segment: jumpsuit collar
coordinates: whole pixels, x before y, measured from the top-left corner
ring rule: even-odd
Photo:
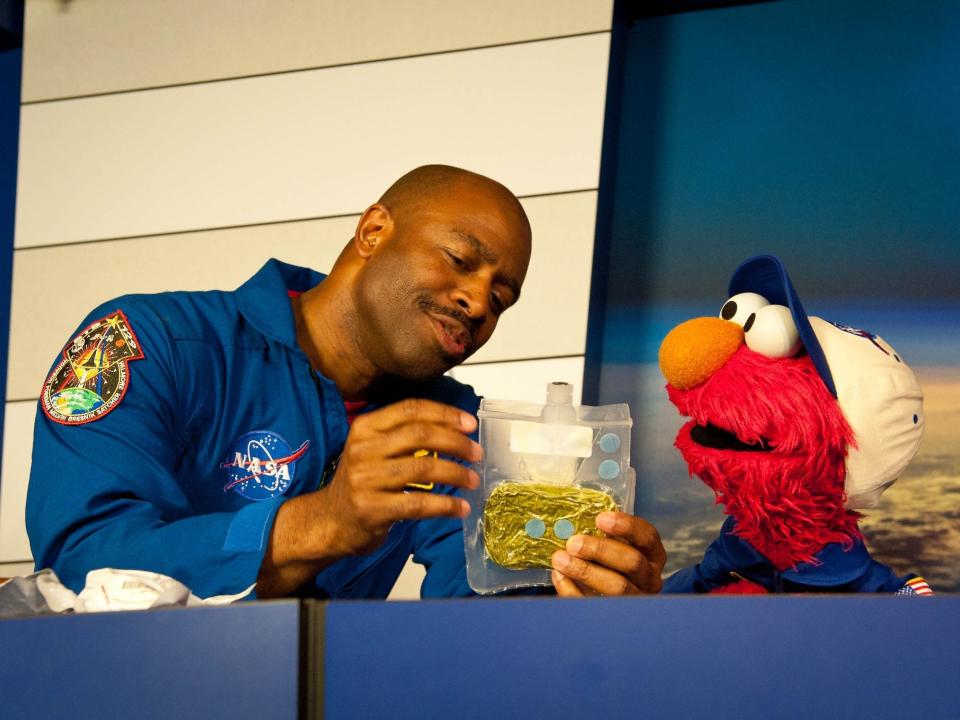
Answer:
[[[260,270],[236,290],[237,306],[246,320],[265,336],[290,348],[299,350],[290,298],[290,291],[298,293],[307,291],[325,279],[325,275],[310,269],[290,264],[271,258],[262,266]]]
[[[853,539],[850,544],[832,543],[827,545],[814,556],[814,562],[805,562],[780,572],[779,576],[790,581],[808,586],[829,587],[847,584],[861,577],[874,562],[862,540]],[[776,570],[766,557],[734,533],[735,519],[728,517],[723,526],[720,536],[709,549],[723,556],[729,565],[775,575]]]

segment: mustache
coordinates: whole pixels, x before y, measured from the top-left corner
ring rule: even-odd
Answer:
[[[417,307],[425,312],[435,314],[443,315],[452,318],[464,326],[470,334],[471,340],[477,329],[480,323],[476,320],[472,319],[457,308],[449,308],[442,306],[426,295],[419,295],[416,300]]]

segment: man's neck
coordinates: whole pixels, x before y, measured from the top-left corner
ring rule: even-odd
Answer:
[[[366,399],[371,386],[378,380],[380,374],[359,347],[354,330],[355,321],[350,302],[342,293],[346,290],[328,279],[291,300],[298,344],[306,355],[312,367],[334,382],[343,397],[352,401]]]

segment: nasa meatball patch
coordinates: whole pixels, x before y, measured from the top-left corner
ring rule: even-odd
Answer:
[[[129,386],[128,362],[144,358],[140,344],[125,314],[118,310],[113,313],[92,323],[80,332],[63,350],[62,358],[52,370],[42,389],[41,402],[45,415],[53,421],[65,425],[84,424],[102,418],[119,405]]]
[[[223,488],[224,493],[232,490],[249,500],[260,501],[275,498],[285,493],[295,477],[297,462],[309,449],[309,440],[303,442],[296,450],[279,434],[265,429],[244,434],[235,440],[227,458],[219,465],[227,474],[227,481]]]

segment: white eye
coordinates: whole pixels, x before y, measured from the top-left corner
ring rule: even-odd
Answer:
[[[729,320],[738,324],[744,327],[750,316],[762,307],[769,305],[769,302],[762,296],[758,294],[748,292],[735,295],[726,301],[721,309],[720,316],[722,319]]]
[[[749,349],[770,358],[783,358],[792,356],[799,350],[801,343],[797,329],[789,309],[781,305],[766,305],[756,311],[744,326],[745,340]]]

